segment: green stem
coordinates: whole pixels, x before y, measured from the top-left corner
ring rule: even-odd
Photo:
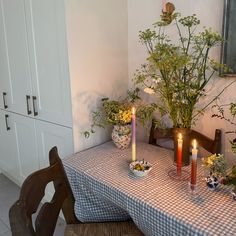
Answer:
[[[190,27],[188,27],[188,35],[189,33],[188,37],[188,41],[186,49],[186,55],[188,55],[188,52],[190,45],[192,35],[191,34]]]
[[[204,76],[204,80],[206,80],[206,65],[209,52],[209,46],[206,51],[205,56],[203,62],[203,66]]]
[[[207,109],[205,108],[208,108],[214,101],[218,99],[223,92],[230,86],[234,83],[236,82],[236,80],[233,81],[229,84],[223,89],[221,91],[218,95],[207,104],[201,109],[202,110],[198,112],[191,118],[194,119],[196,117],[201,113]]]
[[[178,24],[178,21],[175,19],[176,24],[178,32],[180,39],[180,40],[182,44],[183,49],[185,49],[184,42],[182,36],[181,31]]]
[[[194,62],[192,66],[189,70],[190,74],[196,67],[196,66],[199,62],[200,58],[202,58],[203,54],[203,52],[205,48],[206,45],[205,44],[199,52],[199,54],[197,58],[196,59],[195,64]]]

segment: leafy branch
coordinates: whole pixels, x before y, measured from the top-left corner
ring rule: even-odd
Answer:
[[[211,29],[204,28],[200,33],[195,32],[200,23],[196,15],[181,17],[178,13],[173,16],[179,39],[179,43],[175,44],[169,39],[169,35],[165,34],[164,29],[170,25],[162,21],[154,23],[154,30],[150,29],[140,31],[139,36],[141,42],[147,49],[148,54],[147,63],[142,66],[136,73],[134,79],[136,86],[143,88],[145,92],[156,95],[157,99],[157,109],[165,107],[166,111],[173,123],[174,127],[184,127],[189,128],[196,120],[199,115],[204,113],[207,108],[224,92],[226,88],[232,84],[228,85],[204,106],[200,109],[196,106],[199,102],[200,98],[207,96],[207,86],[215,73],[220,70],[226,71],[230,69],[226,65],[216,62],[209,57],[209,53],[212,48],[221,44],[223,38]]]

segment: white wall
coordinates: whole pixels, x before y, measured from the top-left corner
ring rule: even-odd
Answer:
[[[128,86],[128,40],[127,4],[127,0],[68,0],[66,2],[67,18],[69,53],[71,85],[72,96],[73,118],[74,142],[75,152],[101,143],[110,139],[110,132],[101,129],[97,129],[96,133],[86,140],[80,133],[90,128],[91,118],[91,111],[95,110],[100,103],[100,99],[103,97],[117,98],[126,93]]]
[[[145,49],[139,41],[138,36],[139,31],[151,27],[153,23],[158,20],[161,13],[161,0],[95,0],[66,0],[67,17],[68,37],[71,85],[72,95],[74,136],[75,152],[101,143],[110,139],[110,131],[101,129],[97,129],[96,133],[87,140],[80,133],[89,128],[91,121],[91,111],[95,110],[100,103],[100,98],[106,96],[116,98],[126,93],[127,88],[132,86],[132,79],[136,69],[144,62],[147,55]],[[177,11],[184,15],[189,15],[196,13],[201,22],[201,26],[211,27],[221,33],[223,9],[223,0],[173,0]],[[207,111],[204,116],[200,118],[195,129],[199,130],[210,137],[213,137],[215,128],[222,128],[222,130],[230,129],[229,124],[222,121],[211,118],[211,111]],[[222,79],[216,78],[211,88],[211,97],[224,86],[231,79]],[[235,85],[228,89],[221,98],[221,102],[227,102],[234,98]],[[226,150],[226,155],[230,158],[232,158],[229,148],[228,135],[225,140]],[[220,50],[216,49],[212,51],[211,56],[217,59],[220,55]],[[147,137],[143,131],[139,132],[140,139],[146,139]],[[169,32],[174,36],[175,34],[174,27],[170,27]]]
[[[128,0],[128,39],[129,57],[128,61],[129,69],[129,86],[132,86],[132,79],[136,69],[144,62],[147,55],[144,46],[142,46],[138,39],[138,32],[141,30],[152,27],[153,23],[159,20],[161,12],[161,0]],[[169,2],[174,3],[177,12],[179,12],[184,16],[191,15],[195,13],[201,22],[201,26],[211,27],[220,33],[222,29],[223,7],[224,1],[222,0],[173,0]],[[212,113],[210,109],[204,116],[200,118],[195,128],[210,137],[213,137],[216,128],[220,128],[224,131],[230,129],[229,125],[223,121],[210,118]],[[217,77],[214,80],[212,87],[210,87],[211,96],[213,97],[224,85],[233,79],[221,79]],[[221,102],[228,102],[236,99],[235,93],[236,89],[236,83],[231,88],[226,91],[221,98]],[[223,150],[225,148],[227,158],[231,161],[236,159],[231,153],[229,147],[229,136],[223,138]],[[220,55],[220,48],[212,50],[211,56],[216,59],[219,59]],[[174,36],[174,28],[170,26],[169,32]]]

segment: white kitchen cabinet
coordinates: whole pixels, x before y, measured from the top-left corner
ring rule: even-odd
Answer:
[[[31,95],[32,88],[31,87],[31,74],[29,60],[29,54],[26,23],[25,14],[24,0],[1,0],[1,14],[0,25],[2,25],[1,37],[5,37],[0,41],[5,40],[1,44],[6,46],[1,52],[0,58],[2,57],[4,68],[5,73],[3,80],[8,79],[8,84],[11,86],[5,86],[5,89],[0,92],[7,92],[5,97],[9,110],[22,114],[27,115],[26,95]],[[2,77],[2,70],[1,75]]]
[[[70,128],[65,127],[57,125],[49,124],[51,123],[41,121],[37,121],[36,124],[37,143],[39,154],[40,160],[39,158],[40,168],[43,168],[49,165],[49,159],[48,155],[49,151],[52,147],[57,146],[59,154],[59,156],[63,158],[64,157],[69,156],[73,154],[73,136],[72,129]]]
[[[0,110],[0,148],[1,152],[0,157],[0,169],[17,184],[21,185],[27,176],[38,169],[48,166],[48,155],[49,151],[53,146],[57,146],[59,153],[62,158],[73,154],[73,140],[72,129],[58,125],[53,124],[26,117],[10,112]]]
[[[19,177],[19,166],[17,150],[16,133],[11,114],[0,109],[0,168],[2,172],[6,175],[12,180],[18,184],[20,184]]]
[[[21,116],[22,115],[12,114],[12,121],[16,131],[16,136],[20,175],[20,182],[23,183],[24,179],[30,174],[38,169],[46,167],[49,163],[48,154],[50,150],[53,146],[57,146],[59,153],[61,158],[73,154],[73,142],[72,129],[58,125],[56,125],[38,120]]]
[[[1,88],[1,108],[4,108],[3,103],[3,93],[7,93],[4,98],[9,105],[9,110],[21,114],[69,127],[72,127],[70,84],[68,69],[68,63],[66,43],[66,33],[64,0],[1,0],[0,28],[1,32],[0,45],[0,63],[1,75],[0,84],[7,84]]]
[[[48,164],[48,152],[53,146],[57,146],[62,158],[73,153],[72,115],[70,85],[68,66],[64,0],[0,0],[0,107],[1,111],[0,116],[0,169],[10,178],[20,186],[29,174],[38,169],[44,167]]]
[[[0,82],[0,108],[3,109],[7,109],[8,107],[6,103],[6,102],[9,103],[6,101],[6,97],[7,93],[9,96],[10,88],[10,83],[8,69],[7,59],[7,55],[4,33],[4,25],[2,19],[2,11],[0,11],[0,52],[0,69],[1,73]]]
[[[57,146],[59,155],[61,158],[69,156],[73,154],[73,140],[72,129],[56,125],[53,125],[47,122],[40,121],[36,121],[36,126],[37,141],[39,160],[40,168],[44,168],[48,166],[49,166],[49,154],[48,156],[49,151],[52,147]],[[49,183],[49,184],[46,189],[46,194],[45,198],[48,199],[52,199],[53,194],[54,192],[54,188],[52,183]]]
[[[68,68],[68,61],[66,35],[65,14],[64,0],[25,0],[26,13],[26,17],[28,25],[28,41],[31,66],[31,77],[33,89],[32,93],[34,101],[34,109],[38,113],[35,117],[42,120],[51,122],[69,127],[72,127],[71,103],[70,88],[70,82]]]
[[[102,96],[122,96],[128,87],[127,48],[127,2],[122,0],[9,0],[0,0],[0,109],[10,112],[9,123],[13,125],[15,132],[9,139],[6,146],[0,133],[0,153],[2,157],[2,150],[9,149],[12,153],[16,149],[17,163],[15,172],[21,182],[27,175],[32,170],[46,166],[48,162],[48,152],[54,145],[58,146],[59,154],[62,158],[72,153],[108,140],[108,136],[102,134],[85,141],[80,133],[89,127],[90,111],[94,109]],[[7,93],[5,97],[7,108],[3,105],[3,92]],[[3,114],[0,121],[2,128],[5,122]],[[0,164],[0,169],[3,169],[3,160]]]
[[[35,120],[24,116],[12,113],[9,114],[9,115],[11,119],[11,123],[12,125],[15,130],[15,137],[17,145],[17,153],[18,153],[17,157],[19,165],[19,178],[20,184],[23,183],[24,179],[30,174],[35,171],[39,169],[39,163],[38,150],[36,137]]]
[[[35,124],[35,120],[24,116],[15,114],[16,113],[7,112],[0,110],[0,128],[2,136],[0,137],[1,141],[0,148],[1,151],[0,166],[4,174],[5,174],[15,182],[20,185],[21,185],[26,177],[34,171],[39,169],[39,165],[38,156]]]
[[[5,31],[3,19],[3,11],[0,10],[0,55],[0,100],[0,108],[3,109],[8,109],[12,107],[10,106],[9,108],[11,95],[10,81],[10,77],[8,65],[7,52],[5,36]],[[0,2],[1,4],[3,3],[1,2]]]

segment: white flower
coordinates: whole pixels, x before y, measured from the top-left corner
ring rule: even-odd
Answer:
[[[191,96],[195,95],[197,95],[195,94],[199,92],[194,89],[190,89],[189,92],[189,93]]]
[[[155,78],[154,81],[156,83],[160,83],[162,79],[160,78],[162,77],[157,77],[159,78]]]
[[[150,94],[154,94],[155,92],[152,88],[146,87],[145,89],[144,87],[144,92]]]
[[[182,99],[181,103],[182,101],[182,104],[188,104],[188,101],[186,99]]]
[[[174,102],[178,100],[178,94],[177,93],[173,93],[172,100]]]

